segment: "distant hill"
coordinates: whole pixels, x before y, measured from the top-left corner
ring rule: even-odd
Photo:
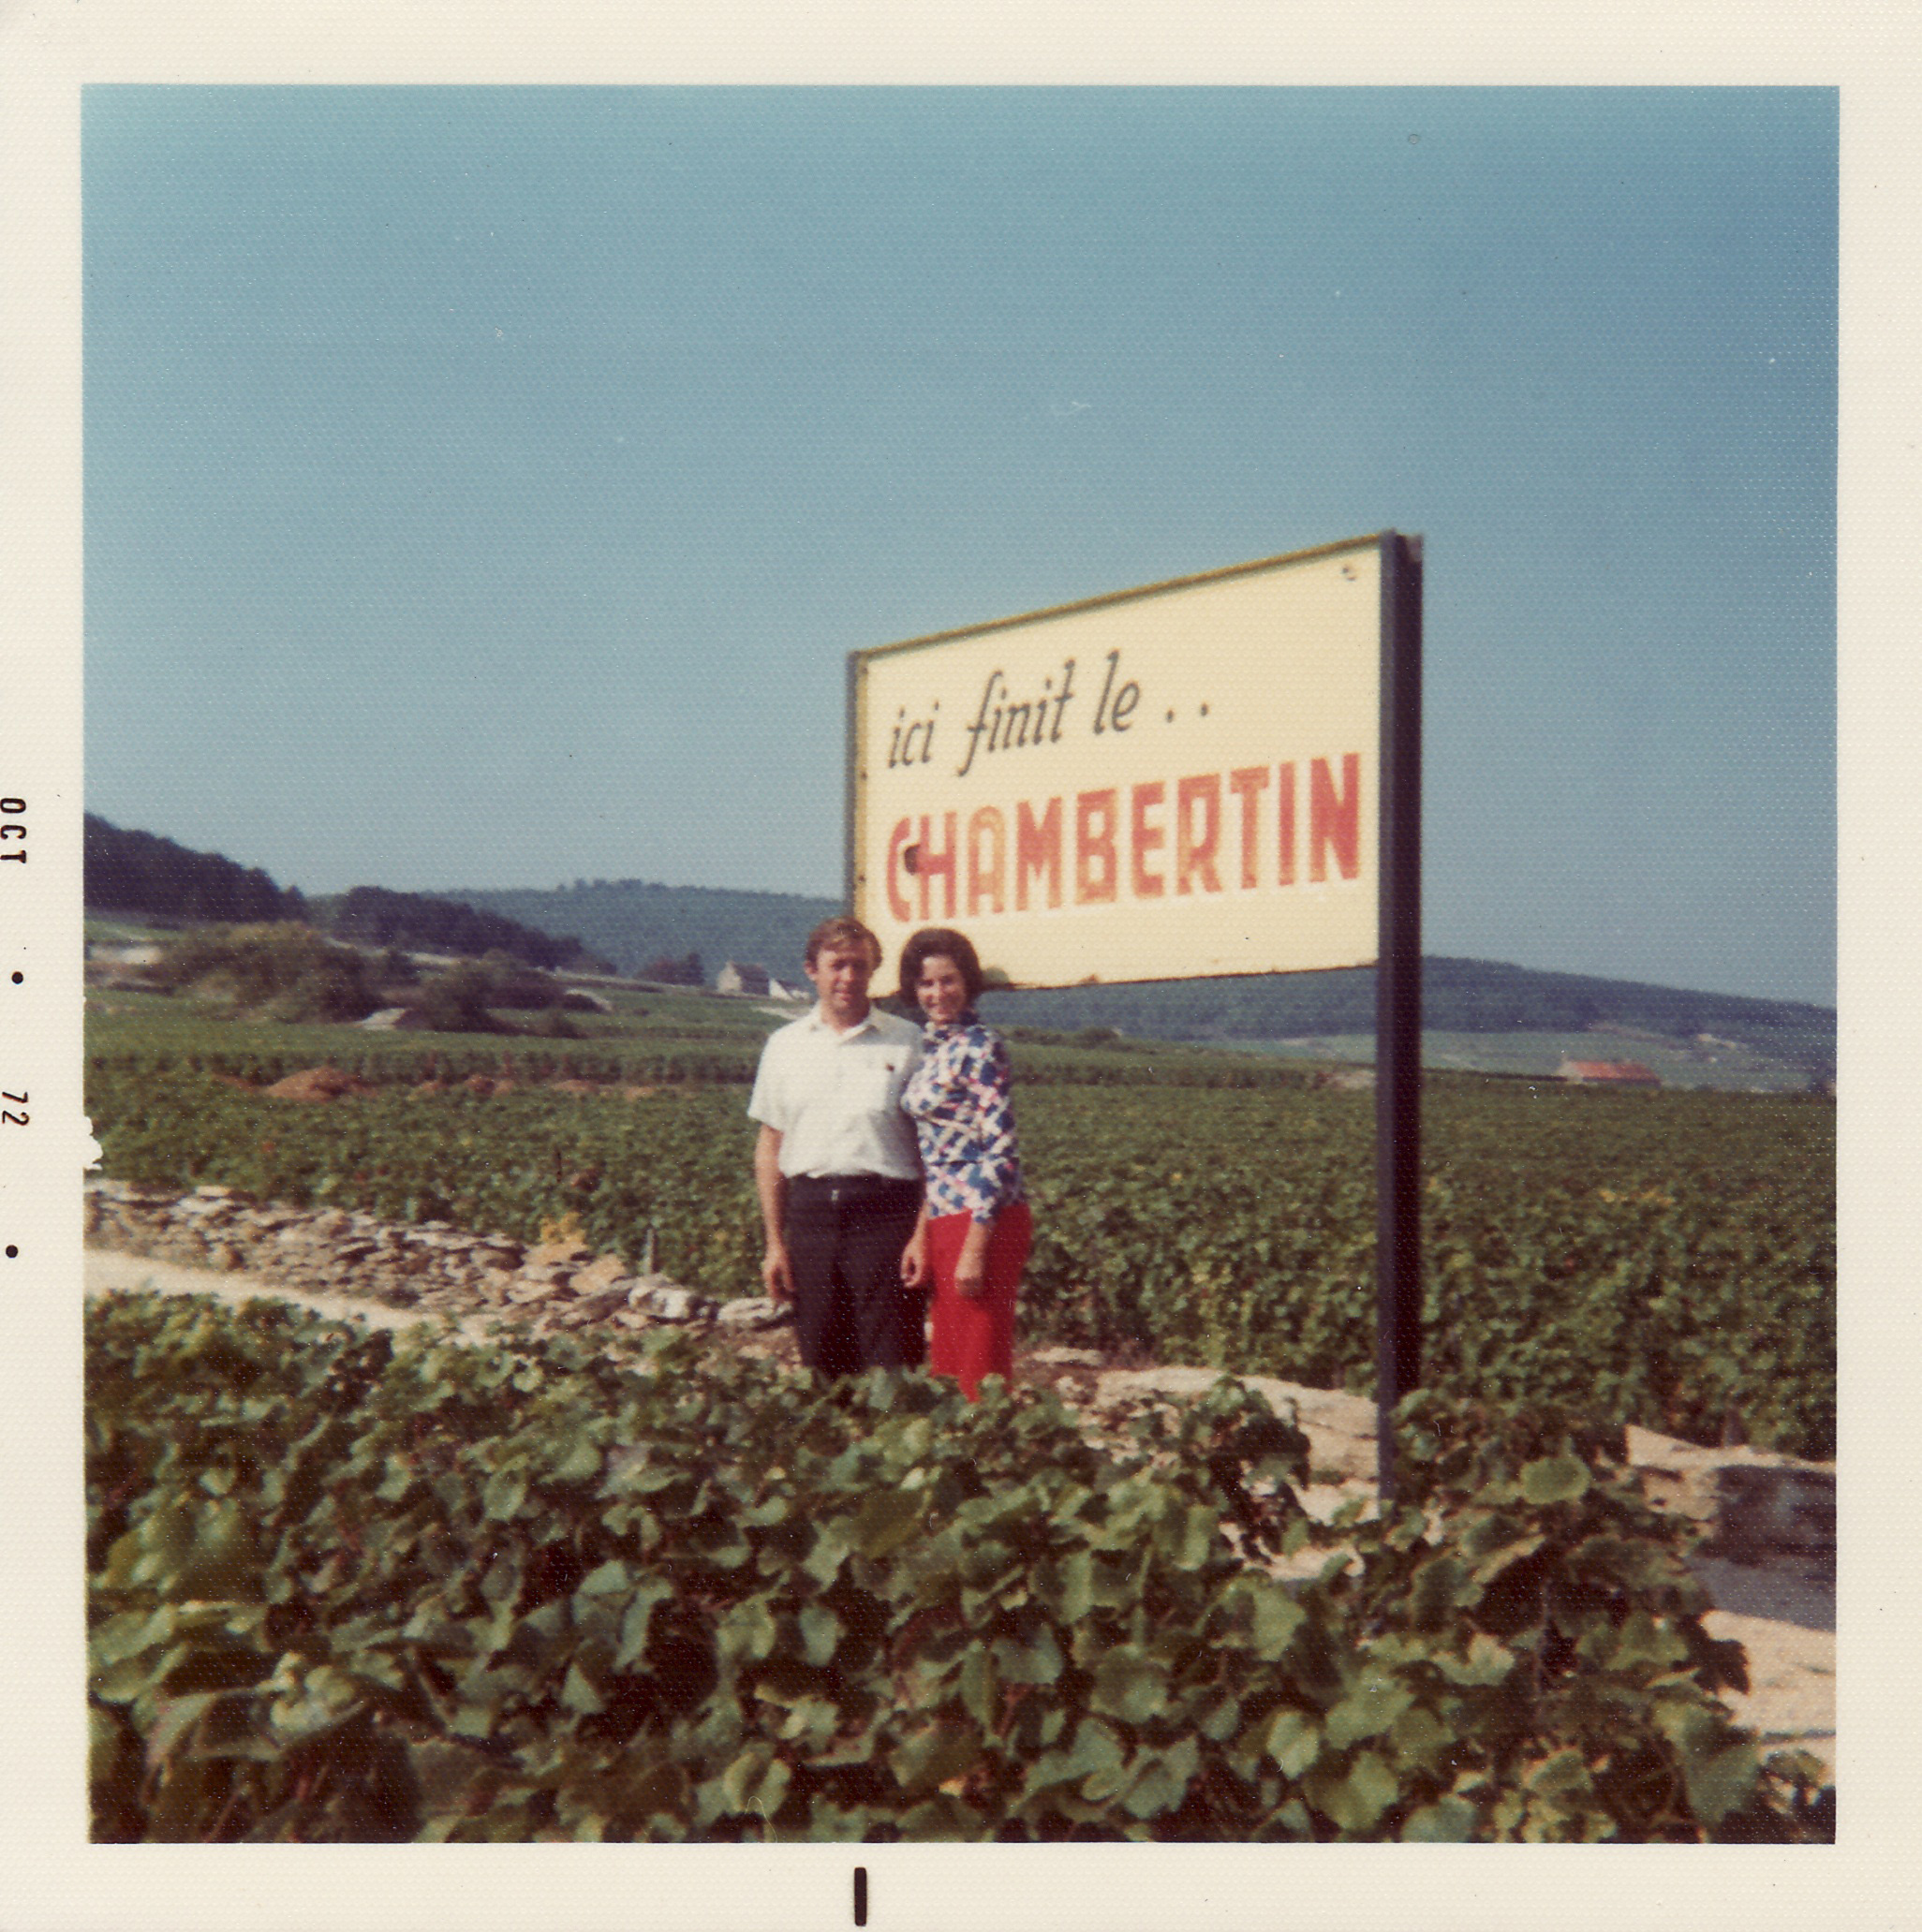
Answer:
[[[609,963],[591,953],[574,934],[556,935],[465,902],[359,885],[339,897],[314,900],[314,916],[336,938],[355,945],[472,956],[498,951],[540,968],[574,967],[583,970],[606,970]]]
[[[709,986],[727,960],[761,966],[790,983],[801,980],[806,936],[821,921],[842,909],[838,901],[797,895],[658,885],[643,882],[595,880],[552,891],[451,889],[444,895],[553,934],[575,935],[587,949],[613,961],[620,972],[638,976],[649,962],[698,953]]]
[[[1752,1047],[1817,1074],[1834,1072],[1837,1016],[1832,1009],[1535,970],[1493,962],[1430,956],[1424,959],[1424,1026],[1432,1031],[1483,1033],[1596,1031],[1688,1040],[1704,1034]],[[1339,971],[996,995],[997,1008],[1009,1019],[1069,1031],[1095,1025],[1179,1040],[1268,1040],[1372,1032],[1376,978],[1372,967]]]
[[[1704,1033],[1756,1049],[1816,1074],[1833,1073],[1836,1047],[1835,1010],[1809,1004],[1754,999],[1531,969],[1489,962],[1431,956],[1425,962],[1424,1023],[1430,1030],[1482,1034],[1586,1030],[1687,1040]],[[550,933],[572,935],[630,974],[651,960],[700,952],[709,983],[727,958],[764,966],[781,979],[799,975],[807,931],[840,906],[826,898],[598,880],[552,891],[451,890],[446,894]],[[992,994],[986,1009],[1000,1021],[1071,1031],[1097,1025],[1165,1040],[1265,1041],[1372,1031],[1375,973],[1360,970]]]
[[[91,813],[83,816],[83,903],[89,910],[141,914],[155,919],[256,923],[305,919],[307,910],[298,890],[280,888],[264,871],[244,867],[220,854],[197,851],[148,832],[120,828]]]

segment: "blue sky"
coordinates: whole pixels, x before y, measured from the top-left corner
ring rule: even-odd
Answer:
[[[1426,949],[1708,990],[1834,999],[1837,98],[1827,90],[885,90],[92,87],[84,99],[88,806],[323,892],[362,882],[421,890],[623,878],[833,894],[841,878],[844,656],[847,651],[1393,526],[1427,538]]]

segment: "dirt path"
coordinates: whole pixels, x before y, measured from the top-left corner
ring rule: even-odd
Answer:
[[[1835,1769],[1835,1598],[1833,1582],[1705,1557],[1694,1562],[1717,1606],[1704,1620],[1713,1636],[1741,1642],[1749,1660],[1751,1690],[1728,1700],[1737,1717],[1768,1748],[1790,1745],[1808,1750]],[[236,1305],[260,1296],[290,1301],[331,1318],[356,1320],[378,1328],[400,1329],[430,1317],[345,1295],[294,1290],[255,1275],[190,1266],[91,1246],[85,1250],[84,1289],[88,1296],[149,1289],[164,1292],[213,1294]],[[1369,1490],[1367,1456],[1371,1453],[1373,1407],[1358,1399],[1258,1378],[1247,1379],[1267,1396],[1296,1401],[1317,1467],[1341,1475],[1323,1496],[1306,1498],[1332,1505],[1348,1493]],[[1213,1371],[1165,1368],[1088,1375],[1096,1396],[1132,1389],[1184,1394],[1212,1384]],[[462,1331],[479,1341],[495,1318],[469,1316],[459,1320]]]
[[[252,1274],[200,1268],[108,1248],[89,1246],[84,1249],[83,1290],[88,1296],[149,1290],[171,1293],[209,1294],[237,1305],[253,1299],[272,1298],[297,1304],[329,1318],[356,1320],[374,1329],[399,1330],[433,1317],[347,1295],[300,1290]],[[488,1324],[470,1316],[460,1320],[462,1331],[480,1340]]]

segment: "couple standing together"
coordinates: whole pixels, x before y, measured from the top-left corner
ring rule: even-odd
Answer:
[[[754,1167],[767,1245],[762,1273],[769,1295],[792,1304],[802,1362],[821,1378],[924,1364],[958,1381],[970,1401],[986,1374],[1012,1379],[1014,1306],[1032,1232],[1014,1131],[1007,1047],[973,1012],[983,981],[975,950],[963,935],[938,927],[916,932],[902,950],[900,994],[922,1009],[924,1029],[871,1005],[868,985],[882,957],[877,937],[859,921],[838,916],[815,928],[806,945],[806,968],[819,996],[814,1011],[774,1033],[763,1051],[747,1112],[760,1125]]]

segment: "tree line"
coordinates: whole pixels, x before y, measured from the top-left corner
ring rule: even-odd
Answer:
[[[144,832],[119,828],[90,813],[83,819],[83,888],[85,904],[91,908],[170,919],[256,923],[305,920],[308,908],[297,888],[279,888],[263,870],[244,867],[222,855],[190,850],[169,839]]]
[[[363,885],[340,896],[307,901],[296,887],[281,888],[259,868],[245,868],[222,854],[197,851],[148,832],[119,828],[95,814],[86,814],[83,825],[83,894],[87,908],[167,922],[256,925],[286,922],[308,923],[348,945],[477,957],[493,952],[542,970],[613,971],[608,962],[590,952],[577,937],[552,935],[460,902]]]

